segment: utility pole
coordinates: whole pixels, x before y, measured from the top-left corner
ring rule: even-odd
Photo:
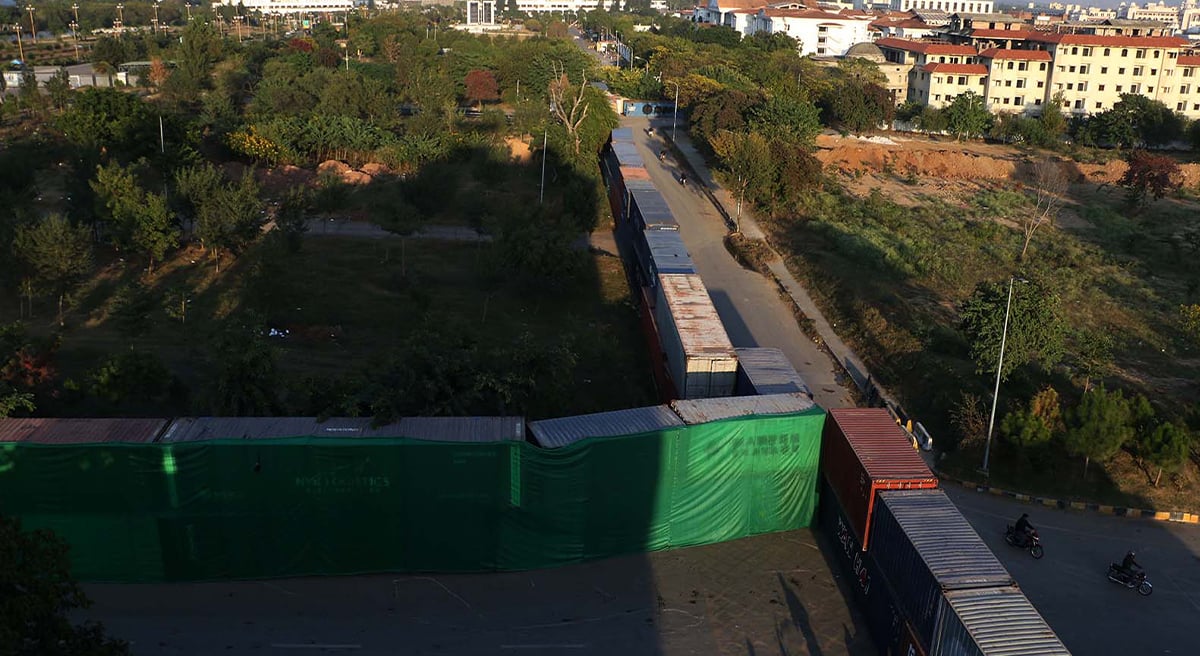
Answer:
[[[79,49],[79,40],[77,31],[78,27],[77,21],[72,21],[69,26],[72,30],[74,46],[75,57],[78,62],[80,60]]]
[[[678,81],[674,82],[676,89],[675,99],[674,101],[671,139],[673,144],[675,142],[678,111],[678,106],[680,89],[680,85]]]
[[[1002,333],[1002,338],[998,360],[996,378],[991,413],[989,421],[984,457],[981,472],[986,476],[989,472],[990,443],[991,444],[998,398],[998,393],[1001,380],[1002,368],[1013,295],[1014,284],[1017,280],[1017,276],[1011,276],[1007,299],[1005,316]]]
[[[159,15],[158,11],[161,0],[155,0],[153,6],[154,14],[153,23],[154,33],[157,35],[159,28]]]
[[[539,195],[539,205],[543,204],[546,164],[548,140],[548,126],[544,130],[543,151],[543,158],[541,174],[541,179]]]
[[[19,56],[23,67],[27,65],[23,51],[23,44],[21,38],[21,26],[19,22],[13,25],[17,35],[17,42],[19,50]]]
[[[28,4],[25,8],[29,15],[31,23],[31,32],[33,43],[36,44],[37,42],[37,31],[34,16],[35,9],[32,4]]]
[[[123,36],[123,4],[118,3],[115,7],[118,14],[118,18],[114,24],[114,26],[118,32],[118,36]]]

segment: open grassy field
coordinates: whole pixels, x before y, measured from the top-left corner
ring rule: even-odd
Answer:
[[[1023,162],[1046,157],[1005,147],[941,145],[937,147],[977,167],[947,172],[896,169],[907,160],[860,152],[873,146],[857,143],[844,149],[861,157],[854,169],[823,152],[835,182],[814,197],[799,215],[767,222],[772,241],[883,384],[947,447],[959,439],[951,415],[967,393],[989,405],[994,372],[978,373],[960,329],[959,307],[981,282],[1000,281],[1017,272],[1049,283],[1061,299],[1060,310],[1067,327],[1066,358],[1047,372],[1031,366],[1018,369],[1001,389],[998,423],[1014,402],[1024,403],[1041,387],[1052,384],[1068,407],[1075,404],[1085,384],[1100,381],[1149,398],[1161,416],[1196,422],[1200,390],[1200,346],[1188,340],[1179,327],[1179,306],[1200,301],[1200,205],[1185,194],[1131,210],[1111,181],[1076,163],[1062,162],[1071,180],[1057,226],[1037,232],[1025,260],[1019,259],[1022,237],[1016,219],[1031,209]],[[1159,487],[1152,486],[1153,476],[1127,452],[1083,475],[1083,462],[1056,445],[1033,460],[999,439],[993,446],[992,481],[1032,492],[1087,497],[1105,502],[1200,508],[1200,480],[1194,456],[1181,472],[1164,476]],[[981,448],[970,447],[951,452],[945,468],[970,475],[980,463]],[[1088,347],[1104,337],[1112,340],[1112,353],[1089,380]],[[924,153],[909,164],[936,166],[937,154]]]
[[[355,239],[310,236],[298,253],[288,253],[266,241],[218,271],[196,247],[185,249],[150,275],[112,260],[75,297],[56,360],[61,378],[81,381],[108,355],[131,347],[156,354],[193,393],[175,407],[141,407],[133,411],[157,415],[205,411],[197,404],[206,381],[204,365],[209,336],[222,325],[257,312],[269,327],[290,332],[287,338],[271,339],[277,351],[283,387],[302,378],[336,378],[358,374],[404,344],[419,331],[446,332],[476,340],[482,349],[509,344],[527,333],[535,343],[567,343],[577,356],[564,406],[535,404],[529,413],[539,416],[557,416],[636,406],[653,402],[652,380],[620,259],[581,252],[577,276],[557,284],[520,282],[500,273],[494,245],[483,243],[455,243],[413,239]],[[147,332],[131,338],[117,314],[118,289],[140,280],[154,302],[146,317]],[[27,325],[34,334],[48,335],[58,329],[51,304],[39,300]],[[49,414],[85,414],[100,411],[87,401],[63,402],[39,409]],[[19,305],[16,297],[4,296],[0,302],[7,316]]]

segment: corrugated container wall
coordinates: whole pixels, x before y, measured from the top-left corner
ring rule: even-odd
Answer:
[[[872,542],[869,551],[886,577],[900,594],[900,605],[913,623],[927,650],[933,638],[935,624],[945,591],[1013,586],[1015,581],[941,489],[881,491],[875,508],[871,529]]]
[[[153,443],[167,424],[167,419],[133,418],[0,418],[0,442],[19,442],[37,444],[131,443]]]
[[[668,372],[681,398],[688,399],[731,396],[736,381],[737,361],[735,352],[701,278],[697,275],[660,275],[655,292],[656,300],[654,313]]]
[[[1018,590],[1011,588],[948,592],[945,596],[945,609],[938,621],[935,645],[929,656],[1070,656],[1070,652],[1025,596]]]
[[[683,426],[683,422],[669,407],[660,405],[530,422],[529,430],[534,442],[540,446],[548,448],[564,447],[584,439],[622,436],[668,429]]]
[[[881,654],[909,654],[908,645],[913,641],[910,637],[912,631],[899,605],[899,596],[883,575],[871,552],[864,552],[843,510],[839,505],[825,477],[821,475],[818,517],[822,531],[832,544],[833,558],[851,593],[851,597],[866,619],[868,630]],[[923,656],[920,645],[911,656]]]
[[[388,437],[444,442],[476,442],[521,441],[525,438],[524,417],[429,417],[401,418],[392,423],[373,427],[371,418],[330,418],[322,420],[312,417],[202,417],[176,419],[163,433],[161,441],[173,443],[225,439],[265,439],[298,437],[353,438]]]
[[[676,400],[671,403],[672,408],[687,425],[698,424],[739,417],[773,415],[812,412],[819,412],[820,408],[807,396],[800,394],[778,394],[762,396],[713,398],[690,400]]]
[[[789,359],[776,347],[735,348],[739,362],[739,371],[737,389],[738,395],[757,395],[791,393],[803,393],[812,398],[812,392],[796,371]]]
[[[864,550],[870,547],[870,520],[878,490],[937,488],[938,481],[912,445],[907,436],[884,408],[844,408],[830,410],[822,443],[822,467]]]

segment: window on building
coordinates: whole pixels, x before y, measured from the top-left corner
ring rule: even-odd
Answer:
[[[1016,105],[1023,105],[1024,101],[1023,97],[1019,96],[1015,98],[1014,97],[1013,104]]]
[[[1166,56],[1170,59],[1175,59],[1177,55],[1177,53],[1173,51],[1168,51]]]
[[[1128,49],[1123,49],[1122,48],[1120,57],[1128,57]]]
[[[1145,58],[1146,54],[1146,50],[1144,49],[1137,49],[1135,53],[1135,58]]]
[[[1005,80],[1005,86],[1007,87],[1011,87],[1012,85],[1012,80]]]
[[[964,76],[959,76],[958,79],[958,85],[962,86],[967,84],[967,78]]]
[[[1018,65],[1018,70],[1022,71],[1026,71],[1028,68],[1028,63],[1026,62],[1020,62]]]
[[[1061,65],[1060,65],[1057,67],[1060,73],[1066,72],[1065,71],[1065,66]]]
[[[1039,98],[1035,98],[1034,101],[1035,106],[1039,106],[1042,104],[1042,100]]]
[[[1183,77],[1193,77],[1193,75],[1194,69],[1190,68],[1184,68],[1183,71]]]
[[[1042,71],[1046,71],[1047,69],[1047,63],[1045,62],[1041,62],[1039,66],[1039,70]]]
[[[828,31],[828,27],[826,26],[818,26],[818,31],[819,33],[823,33]]]
[[[1107,57],[1111,55],[1111,49],[1106,47],[1103,51],[1103,57]]]
[[[1132,84],[1134,85],[1130,85],[1130,93],[1131,93],[1135,94],[1140,93],[1140,85],[1136,84]]]
[[[1158,50],[1154,50],[1152,54],[1153,58],[1157,59],[1160,55],[1160,51]]]
[[[1170,94],[1171,92],[1171,88],[1169,87],[1163,87],[1161,91],[1162,94]]]
[[[1118,75],[1125,75],[1126,69],[1122,67],[1118,69]]]
[[[1009,70],[1013,70],[1014,66],[1014,62],[1010,61],[1008,62],[1007,63],[1006,68]]]
[[[1074,90],[1074,83],[1067,83],[1066,86],[1067,90]]]
[[[1099,101],[1095,102],[1095,109],[1100,110],[1098,109],[1102,109],[1103,103]]]
[[[1087,82],[1080,82],[1078,86],[1078,90],[1082,92],[1087,91]]]
[[[1074,104],[1074,108],[1077,109],[1083,109],[1083,100],[1081,99],[1077,99]]]
[[[1155,87],[1151,86],[1148,86],[1146,92],[1146,93],[1151,94],[1153,94]]]
[[[1177,105],[1176,110],[1181,112],[1185,110],[1186,104],[1187,103],[1182,102],[1178,102]]]
[[[1143,68],[1139,66],[1140,67],[1134,67],[1133,70],[1133,75],[1135,76],[1139,76],[1143,75]]]
[[[1150,75],[1152,76],[1156,76],[1158,72],[1157,69],[1150,69]]]
[[[1077,55],[1079,50],[1078,47],[1072,47],[1071,50],[1071,54],[1073,55]]]
[[[1002,85],[1001,80],[997,79],[994,82],[994,86],[998,87]]]
[[[1089,66],[1087,65],[1084,65],[1080,66],[1080,73],[1083,74],[1088,74],[1089,70]]]
[[[1076,66],[1069,66],[1069,72],[1071,73],[1075,73],[1076,71]]]
[[[1088,47],[1084,47],[1082,52],[1083,56],[1087,57],[1092,55],[1092,48]]]
[[[1180,93],[1182,94],[1186,94],[1190,92],[1190,85],[1182,85],[1180,88]]]
[[[934,99],[938,101],[942,100],[941,99],[941,95],[939,94],[935,94]]]
[[[992,97],[991,100],[991,104],[999,104],[1000,100],[1000,99],[996,97]]]
[[[986,86],[986,79],[981,77],[979,80],[979,84],[982,86]]]
[[[1116,85],[1115,89],[1117,93],[1121,93],[1123,90],[1123,85]]]
[[[937,84],[941,84],[942,80],[943,79],[939,76],[936,76],[934,79],[934,83]]]
[[[1101,74],[1107,74],[1108,67],[1102,67],[1101,70]]]
[[[1037,88],[1043,88],[1044,86],[1044,81],[1039,80],[1038,82],[1037,80]]]
[[[817,54],[822,55],[826,54],[826,48],[822,47],[818,47],[817,50]]]
[[[1004,99],[1003,97],[1003,104],[1007,105],[1010,104],[1010,99],[1009,97],[1005,97]]]
[[[1104,91],[1105,89],[1105,85],[1103,84],[1098,85],[1098,91]]]
[[[1016,87],[1019,88],[1024,88],[1025,86],[1025,80],[1023,79],[1018,79],[1016,83]]]
[[[1200,111],[1200,104],[1194,104],[1193,107],[1193,111]]]

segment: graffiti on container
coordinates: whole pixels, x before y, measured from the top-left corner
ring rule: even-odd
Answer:
[[[296,477],[295,486],[318,496],[349,494],[364,492],[377,493],[391,487],[390,476],[365,476],[355,475],[343,476],[336,473],[330,473]]]
[[[784,455],[801,452],[804,437],[798,433],[786,433],[780,434],[758,435],[754,437],[724,444],[715,444],[708,447],[709,456],[716,457],[726,454],[737,456],[773,456]]]
[[[853,572],[864,595],[869,595],[871,583],[870,576],[867,570],[864,556],[848,526],[842,518],[838,516],[838,540],[851,563]]]

